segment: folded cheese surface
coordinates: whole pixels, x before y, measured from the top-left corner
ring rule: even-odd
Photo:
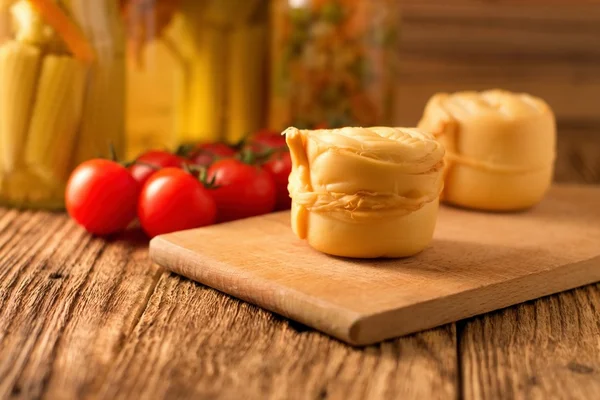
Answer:
[[[426,209],[434,218],[428,218],[426,232],[432,231],[437,211],[437,201],[444,182],[442,178],[444,148],[432,135],[416,129],[407,128],[373,127],[368,128],[345,128],[329,130],[301,130],[291,127],[284,132],[291,153],[292,167],[288,188],[292,199],[292,226],[300,238],[313,237],[313,242],[328,243],[322,236],[337,235],[334,243],[340,243],[339,238],[345,235],[356,235],[363,229],[365,236],[377,240],[378,232],[369,232],[370,225],[380,224],[382,219],[399,219],[423,209],[427,204],[436,203]],[[401,253],[402,244],[396,243],[396,249],[371,251],[377,246],[369,245],[368,241],[362,245],[364,251],[357,251],[364,257],[390,256]],[[330,254],[357,256],[354,248],[352,255],[338,246],[334,249],[319,249]],[[387,231],[392,227],[403,229],[401,220],[397,225],[385,223]],[[310,220],[319,222],[317,228],[308,226]],[[314,239],[316,229],[322,230],[318,240]],[[424,227],[409,227],[408,231]],[[341,229],[345,225],[345,233]]]
[[[418,127],[435,135],[445,147],[447,166],[443,199],[448,202],[466,207],[488,210],[515,210],[529,207],[539,202],[548,188],[552,177],[556,142],[556,131],[554,114],[548,104],[541,99],[527,94],[496,89],[480,92],[439,93],[433,96],[428,103]]]

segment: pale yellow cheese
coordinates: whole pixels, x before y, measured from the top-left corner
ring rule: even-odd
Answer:
[[[543,100],[529,95],[501,90],[490,90],[482,92],[460,92],[452,94],[440,93],[430,98],[418,127],[434,134],[446,148],[445,186],[441,199],[446,202],[469,208],[494,211],[506,211],[523,209],[533,206],[541,200],[549,187],[552,179],[555,154],[556,131],[554,113]]]
[[[373,127],[369,128],[345,128],[330,130],[300,130],[290,127],[284,132],[291,153],[292,167],[288,188],[292,199],[292,228],[299,238],[306,239],[313,248],[332,255],[364,258],[409,256],[423,250],[431,240],[436,221],[439,195],[443,185],[442,177],[444,148],[433,136],[415,129],[401,128]]]

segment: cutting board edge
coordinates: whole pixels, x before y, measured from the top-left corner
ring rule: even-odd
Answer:
[[[256,276],[241,269],[236,270],[237,274],[232,274],[228,268],[221,268],[222,263],[217,260],[203,259],[199,258],[198,254],[170,240],[177,240],[176,236],[168,234],[158,236],[152,239],[149,246],[149,256],[152,261],[172,272],[267,310],[324,332],[344,342],[355,345],[351,331],[356,322],[368,315],[358,313],[331,303],[312,297],[300,292]],[[260,295],[262,293],[272,294],[274,301],[270,302]],[[202,268],[202,264],[211,262],[211,268]],[[319,313],[317,323],[315,323],[314,313]],[[288,300],[293,300],[296,306],[292,306]],[[183,257],[183,253],[187,255],[187,259]],[[293,296],[288,295],[293,291]]]
[[[600,282],[600,256],[572,264],[567,264],[556,267],[551,271],[542,271],[512,279],[454,294],[418,303],[399,309],[393,309],[361,317],[350,327],[350,336],[351,344],[361,346],[378,343],[385,340],[418,332],[505,308],[588,285]],[[431,318],[441,305],[447,306],[448,302],[462,304],[474,298],[489,298],[488,302],[480,304],[477,309],[467,313],[460,312],[460,308],[442,318]],[[412,317],[416,314],[428,316],[435,321],[417,321]],[[513,296],[506,296],[506,287],[514,288],[516,284],[521,290],[513,292]],[[387,323],[388,327],[385,331],[380,328]],[[389,322],[395,322],[395,326],[389,327]],[[378,325],[378,329],[372,329],[372,325]],[[545,286],[540,283],[544,282],[549,283]],[[412,324],[407,326],[406,321]]]
[[[599,281],[600,256],[548,269],[502,282],[489,283],[482,287],[473,287],[467,291],[444,296],[438,299],[418,301],[406,307],[410,309],[404,318],[418,319],[414,326],[407,326],[402,318],[402,312],[393,307],[381,307],[378,311],[366,313],[355,310],[343,310],[353,315],[343,323],[350,325],[340,331],[339,327],[334,331],[320,326],[321,321],[314,322],[296,317],[294,313],[277,311],[269,304],[262,304],[247,296],[243,297],[234,291],[220,289],[214,285],[206,284],[233,296],[257,305],[269,311],[289,317],[353,345],[361,346],[431,328],[524,302],[579,287]],[[600,185],[554,184],[554,203],[570,201],[576,204],[574,198],[600,195]],[[421,307],[442,307],[429,304],[448,299],[452,300],[452,306],[448,306],[434,318],[422,319]],[[375,336],[368,333],[368,325],[379,323],[385,326],[389,324],[390,318],[395,318],[402,327],[386,327],[387,331],[394,329],[394,333],[383,332]],[[466,299],[479,293],[480,300],[475,296],[475,307],[465,307],[461,310],[456,308],[461,301],[464,306]],[[205,265],[212,265],[216,260],[223,268],[224,262],[218,262],[219,255],[214,254],[210,257],[202,256]],[[596,210],[599,198],[593,197],[586,205]],[[567,280],[556,279],[556,270],[567,273]],[[500,292],[500,298],[486,300],[485,296],[493,295],[494,291]],[[186,246],[192,245],[190,241],[175,241]],[[569,275],[568,273],[581,268],[582,273]],[[181,246],[182,250],[187,250],[189,255],[194,255],[194,251]],[[540,281],[542,284],[526,282],[533,276],[535,282]],[[287,217],[281,212],[278,219],[284,221]],[[255,265],[246,263],[246,268],[255,269]],[[203,281],[188,275],[189,280]],[[331,301],[320,301],[328,306]],[[269,215],[269,221],[278,217]],[[300,292],[292,289],[293,296]],[[231,222],[231,225],[244,222],[242,221]],[[503,293],[507,287],[511,294]],[[186,276],[171,268],[173,272]],[[232,230],[237,231],[237,227],[231,226]],[[161,264],[171,266],[170,262]],[[551,285],[545,283],[552,280]],[[308,300],[305,304],[313,304]],[[584,225],[590,220],[584,220]],[[516,288],[510,287],[516,283]],[[263,217],[256,217],[258,221]],[[281,283],[275,286],[282,287]],[[286,291],[291,289],[286,286]],[[283,282],[284,285],[291,282]]]

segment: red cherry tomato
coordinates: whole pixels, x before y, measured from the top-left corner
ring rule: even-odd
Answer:
[[[153,237],[157,235],[182,230],[191,229],[214,224],[217,212],[215,202],[203,185],[196,177],[181,169],[170,167],[161,170],[152,175],[145,184],[139,197],[138,216],[142,228],[148,236]]]
[[[226,144],[217,142],[218,143],[204,143],[197,146],[195,150],[201,150],[208,151],[216,155],[221,156],[229,156],[235,154],[235,150],[231,147]]]
[[[258,151],[265,148],[272,148],[277,149],[281,148],[286,147],[286,142],[285,137],[278,132],[271,130],[261,130],[254,135],[251,139],[249,144],[253,150]]]
[[[143,154],[135,160],[141,163],[136,163],[130,166],[131,175],[143,186],[150,177],[152,175],[162,168],[171,167],[181,167],[187,161],[183,158],[164,150],[152,150]]]
[[[275,182],[268,172],[257,166],[246,164],[236,159],[226,159],[215,162],[209,169],[208,174],[209,180],[213,179],[217,188],[209,191],[217,203],[218,215],[218,221],[229,221],[268,213],[274,210],[276,199],[276,191]]]
[[[221,158],[233,157],[237,151],[225,144],[221,143],[205,143],[197,146],[190,157],[193,164],[204,166],[208,166],[213,163],[216,159]]]
[[[276,203],[275,210],[283,210],[291,208],[291,199],[288,190],[288,180],[292,167],[291,158],[289,152],[276,152],[262,167],[273,177],[276,187]]]
[[[116,162],[103,159],[95,159],[84,162],[75,169],[71,175],[67,184],[65,195],[66,208],[69,214],[77,223],[85,228],[88,232],[99,235],[105,235],[122,231],[132,222],[136,214],[136,207],[140,186],[127,169]]]

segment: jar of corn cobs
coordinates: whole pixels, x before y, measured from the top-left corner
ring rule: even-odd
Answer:
[[[64,189],[71,170],[81,161],[100,156],[108,156],[111,144],[119,154],[124,148],[124,33],[117,0],[0,0],[0,203],[17,207],[58,208],[63,207]]]
[[[181,143],[213,142],[217,141],[235,143],[250,133],[266,126],[266,113],[268,50],[268,0],[121,0],[126,20],[128,44],[128,86],[127,127],[130,158],[149,148],[174,148]]]
[[[271,94],[269,123],[274,130],[292,126],[307,128],[353,126],[370,126],[391,123],[394,101],[394,84],[399,35],[400,9],[399,0],[273,0],[272,9],[273,30],[271,52]]]

